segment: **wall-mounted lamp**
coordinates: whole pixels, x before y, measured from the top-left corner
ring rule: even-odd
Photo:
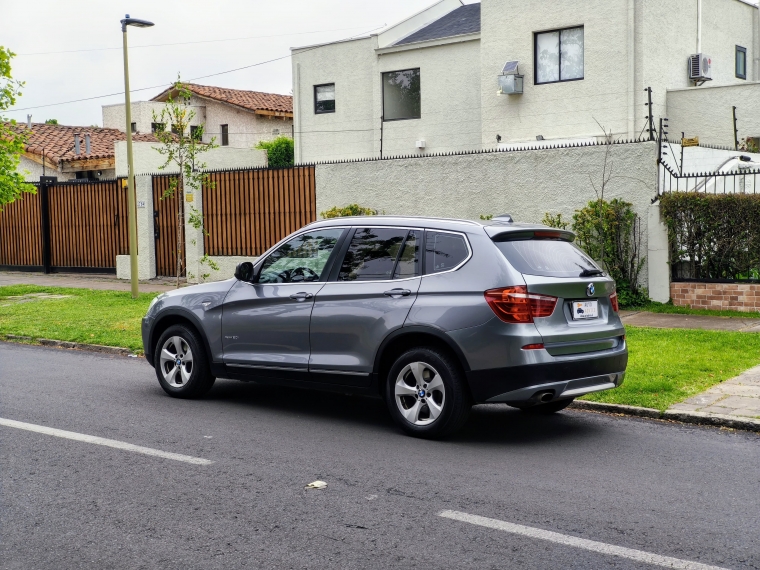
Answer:
[[[537,141],[543,141],[544,139],[543,135],[537,135],[536,138]]]

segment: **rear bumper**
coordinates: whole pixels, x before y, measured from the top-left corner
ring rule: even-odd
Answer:
[[[622,384],[628,359],[627,348],[610,354],[586,358],[484,370],[468,371],[467,376],[473,397],[477,403],[494,402],[506,402],[513,403],[528,402],[539,391],[554,391],[554,399],[576,397],[589,393],[614,388]]]

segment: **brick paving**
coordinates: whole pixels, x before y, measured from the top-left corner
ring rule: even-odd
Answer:
[[[760,332],[760,318],[719,317],[715,316],[653,313],[642,311],[620,311],[623,324],[636,326],[658,328],[676,328],[750,332]]]

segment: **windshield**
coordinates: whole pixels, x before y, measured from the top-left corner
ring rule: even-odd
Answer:
[[[514,268],[524,274],[553,277],[579,277],[584,272],[598,274],[600,270],[590,257],[570,242],[552,239],[533,239],[531,240],[498,241],[493,242]]]

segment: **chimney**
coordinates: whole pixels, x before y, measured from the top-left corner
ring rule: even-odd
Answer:
[[[30,129],[31,129],[32,125],[32,116],[33,115],[29,114],[27,116],[27,128]]]
[[[88,132],[86,135],[85,133],[85,144],[86,154],[89,155],[91,154],[91,136]]]
[[[75,132],[74,137],[74,145],[75,155],[79,155],[80,153],[80,141],[79,134]]]

